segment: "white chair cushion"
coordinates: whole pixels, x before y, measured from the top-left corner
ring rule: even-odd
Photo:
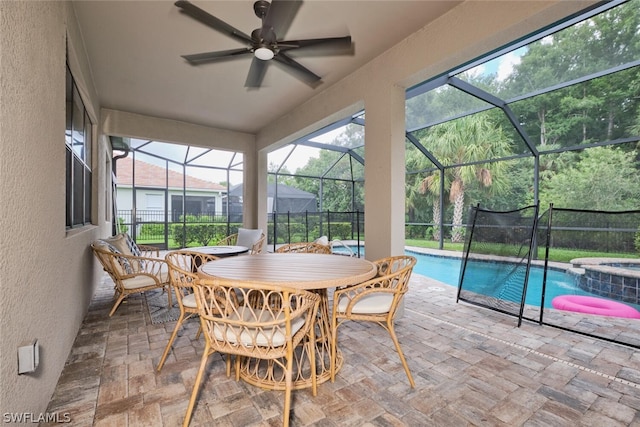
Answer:
[[[262,234],[262,229],[252,229],[238,228],[238,234],[236,244],[238,246],[242,246],[251,249],[254,244],[261,238]]]
[[[125,235],[121,233],[114,236],[106,238],[102,240],[112,245],[116,248],[122,253],[126,255],[134,255],[130,248]]]
[[[123,285],[125,289],[136,289],[154,285],[155,283],[153,278],[145,275],[137,276],[123,280]],[[166,283],[169,279],[167,270],[163,268],[159,275],[159,279],[161,283]]]
[[[197,308],[197,306],[195,298],[195,294],[192,293],[187,295],[182,298],[182,302],[185,307],[192,308]]]
[[[377,314],[389,312],[394,295],[386,293],[374,293],[362,297],[353,307],[351,312],[355,314]],[[338,312],[344,313],[349,303],[348,298],[344,297],[340,300],[337,308]]]
[[[280,327],[264,328],[260,330],[253,328],[242,328],[238,326],[226,325],[224,332],[220,324],[216,324],[214,330],[214,334],[217,340],[232,343],[240,343],[246,346],[253,346],[254,344],[267,347],[271,346],[276,347],[286,344],[284,314],[282,313],[278,316],[278,320],[282,320]],[[253,322],[268,321],[272,319],[271,313],[261,313],[258,319],[254,319],[254,315],[251,310],[241,306],[238,311],[238,315],[234,313],[230,318],[236,320],[241,319],[248,322]],[[293,336],[304,324],[304,317],[298,317],[291,322],[291,332]]]
[[[328,237],[326,236],[322,236],[320,237],[313,242],[326,246],[330,245],[329,244]]]

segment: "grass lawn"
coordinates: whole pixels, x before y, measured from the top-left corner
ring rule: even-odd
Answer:
[[[568,263],[571,260],[576,258],[593,257],[626,258],[638,258],[638,254],[600,252],[558,248],[551,248],[549,252],[549,260],[551,261]],[[438,242],[413,239],[406,239],[405,244],[411,246],[435,249],[439,249]],[[443,249],[462,252],[464,249],[464,243],[453,243],[445,241]],[[492,254],[499,253],[500,245],[493,245],[487,244],[482,246],[483,253]],[[538,259],[545,259],[545,247],[538,248]],[[476,250],[478,253],[479,246]]]

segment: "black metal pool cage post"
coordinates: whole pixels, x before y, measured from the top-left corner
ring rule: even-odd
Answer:
[[[553,208],[553,203],[550,203],[548,211],[548,215],[546,232],[545,253],[544,267],[543,274],[541,290],[541,301],[540,306],[539,325],[543,325],[543,320],[545,299],[547,278],[550,243],[551,235],[551,231]]]
[[[479,210],[480,204],[478,203],[474,208],[472,205],[471,209],[473,209],[473,219],[468,226],[468,230],[469,236],[465,242],[465,254],[462,261],[460,274],[459,278],[456,302],[457,303],[459,302],[461,290],[465,272],[473,235],[473,230],[475,229],[475,225],[477,216]]]
[[[535,204],[534,208],[533,223],[530,232],[529,247],[526,266],[526,272],[523,284],[523,290],[522,294],[517,326],[520,327],[521,325],[524,313],[524,309],[526,304],[526,298],[529,276],[531,267],[532,253],[535,246],[535,239],[538,221],[539,204]],[[546,268],[545,273],[546,275]]]

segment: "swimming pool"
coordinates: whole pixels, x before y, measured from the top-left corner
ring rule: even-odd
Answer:
[[[406,250],[407,254],[415,256],[418,261],[414,268],[414,272],[434,279],[455,287],[458,286],[462,259],[458,258],[430,255]],[[578,295],[593,295],[578,288],[577,284],[578,276],[558,270],[548,269],[546,278],[545,307],[552,308],[551,302],[554,297],[567,294]],[[531,266],[527,287],[527,294],[525,300],[526,305],[540,306],[544,271],[544,267]],[[470,262],[467,266],[465,277],[474,277],[479,282],[486,282],[482,279],[494,277],[496,269],[500,267],[501,262]]]
[[[462,258],[428,254],[407,249],[405,253],[416,257],[417,261],[413,271],[418,274],[437,280],[443,283],[457,288],[459,280]],[[562,271],[549,268],[547,272],[545,300],[544,308],[552,308],[551,301],[555,296],[569,294],[576,295],[595,296],[595,295],[582,290],[577,285],[578,276]],[[544,267],[532,266],[530,270],[525,301],[527,305],[540,306]],[[493,277],[499,262],[475,262],[468,264],[465,275],[472,275],[479,278],[480,283],[484,277]],[[348,253],[346,249],[335,248],[335,252]],[[360,247],[360,255],[364,257],[364,249]],[[356,253],[357,246],[350,248]]]

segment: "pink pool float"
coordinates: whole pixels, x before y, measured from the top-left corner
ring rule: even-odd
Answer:
[[[575,312],[607,316],[627,318],[635,318],[640,319],[640,311],[626,304],[619,302],[607,299],[588,296],[572,295],[561,295],[552,299],[552,306],[556,309]]]

